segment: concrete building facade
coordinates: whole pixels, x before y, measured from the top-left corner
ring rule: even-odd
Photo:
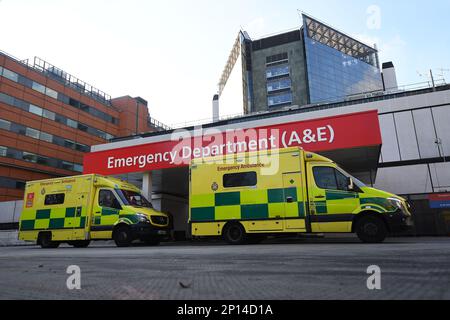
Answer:
[[[126,96],[113,99],[108,95],[43,60],[36,58],[31,62],[27,60],[20,60],[6,53],[0,52],[0,201],[21,200],[26,181],[80,174],[83,170],[83,155],[90,150],[91,145],[101,144],[117,137],[166,129],[168,128],[149,117],[147,102],[143,99]]]
[[[349,96],[383,90],[383,85],[377,49],[363,43],[310,16],[303,14],[303,25],[297,29],[258,39],[251,39],[247,32],[240,31],[220,79],[218,89],[220,114],[224,116],[236,113],[246,114],[274,110],[293,105],[303,106],[310,104],[339,101]]]

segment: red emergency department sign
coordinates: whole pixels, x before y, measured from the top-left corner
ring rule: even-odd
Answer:
[[[164,135],[163,140],[143,144],[138,140],[126,141],[127,146],[86,154],[84,158],[84,174],[95,173],[109,175],[188,166],[192,158],[198,158],[247,152],[299,146],[309,151],[316,152],[381,145],[381,136],[377,111],[366,112],[349,114],[312,120],[292,122],[241,129],[231,129],[219,130],[219,128],[197,129],[189,131],[179,130],[170,135]],[[242,127],[248,126],[247,122],[243,122]]]

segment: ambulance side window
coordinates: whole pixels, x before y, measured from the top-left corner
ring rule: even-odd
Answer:
[[[334,171],[334,168],[330,167],[314,167],[313,170],[314,178],[317,186],[322,189],[337,190],[337,186],[336,179]]]
[[[317,166],[313,168],[313,172],[315,181],[317,186],[321,189],[333,190],[348,191],[348,178],[343,174],[334,168],[330,167]]]
[[[99,193],[98,202],[99,206],[108,208],[119,209],[120,211],[121,207],[119,202],[117,199],[114,194],[111,190],[100,190]]]
[[[223,177],[223,185],[225,188],[242,187],[256,186],[257,184],[257,176],[256,172],[243,172],[245,173],[241,173],[225,174]]]
[[[44,205],[54,205],[63,204],[65,199],[65,194],[63,193],[61,194],[53,194],[47,195],[45,196]]]

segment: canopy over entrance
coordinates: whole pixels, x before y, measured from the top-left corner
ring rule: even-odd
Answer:
[[[218,155],[239,153],[243,152],[299,146],[308,151],[316,152],[336,161],[343,168],[370,183],[376,172],[382,142],[377,111],[362,112],[311,120],[301,120],[301,114],[260,119],[247,121],[243,118],[241,122],[214,126],[210,125],[206,128],[197,127],[160,133],[149,137],[136,137],[120,141],[92,147],[92,152],[85,155],[84,162],[84,173],[96,173],[106,175],[116,175],[184,167],[188,166],[191,159]]]

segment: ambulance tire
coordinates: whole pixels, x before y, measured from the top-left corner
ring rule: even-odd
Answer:
[[[357,221],[355,230],[358,237],[362,242],[367,243],[382,243],[386,238],[388,234],[388,230],[384,221],[378,217],[368,215],[361,218]]]
[[[234,245],[241,245],[247,243],[248,237],[243,226],[240,223],[236,222],[232,222],[234,223],[229,223],[224,227],[222,236],[225,241],[229,244]]]
[[[116,228],[113,232],[113,240],[114,240],[117,247],[129,247],[131,244],[133,240],[131,231],[129,227],[125,225],[123,225],[116,227]]]
[[[90,242],[90,240],[86,240],[82,241],[73,241],[69,242],[69,245],[73,246],[75,248],[87,248],[89,246]]]
[[[38,239],[38,244],[42,247],[40,248],[49,249],[58,248],[60,244],[60,242],[52,241],[52,237],[51,233],[45,232],[47,233],[40,233]]]

